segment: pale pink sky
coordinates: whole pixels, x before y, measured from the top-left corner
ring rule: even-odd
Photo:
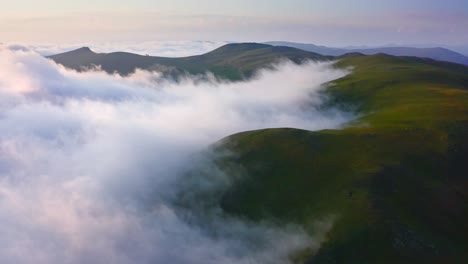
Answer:
[[[186,40],[258,41],[281,40],[308,42],[335,46],[356,45],[381,45],[389,43],[434,43],[456,45],[468,44],[468,2],[460,0],[435,1],[427,0],[404,1],[362,0],[347,1],[303,0],[284,1],[266,0],[249,1],[245,0],[229,1],[186,1],[172,0],[153,1],[145,0],[123,1],[100,0],[90,1],[72,1],[46,0],[42,1],[18,0],[3,4],[0,13],[0,42],[53,42],[74,41],[78,42],[101,41]]]

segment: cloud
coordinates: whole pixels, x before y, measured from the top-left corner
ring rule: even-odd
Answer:
[[[343,76],[347,73],[333,68],[327,63],[307,63],[301,66],[286,62],[276,65],[274,70],[263,70],[251,81],[234,83],[208,78],[187,77],[177,83],[163,78],[156,72],[137,71],[127,78],[98,71],[79,73],[65,69],[31,51],[0,48],[0,235],[0,263],[274,263],[286,263],[290,253],[307,248],[317,248],[324,236],[307,234],[300,226],[252,222],[219,213],[207,215],[210,226],[190,222],[191,208],[180,208],[174,204],[174,193],[178,193],[178,182],[187,171],[203,162],[213,173],[213,177],[227,177],[208,161],[195,155],[212,143],[228,135],[241,131],[271,127],[295,127],[313,130],[339,127],[353,116],[335,110],[319,111],[317,107],[323,102],[320,92],[322,84]]]
[[[62,43],[61,44],[47,43],[40,44],[36,43],[32,44],[9,42],[2,44],[11,50],[26,51],[32,50],[45,56],[57,54],[77,49],[86,46],[91,47],[93,51],[99,53],[122,52],[128,52],[142,55],[146,55],[168,57],[183,57],[203,54],[209,52],[226,44],[231,43],[226,41],[115,41],[111,42],[87,42],[66,44]]]

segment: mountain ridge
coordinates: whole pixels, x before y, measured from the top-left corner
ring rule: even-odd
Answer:
[[[152,70],[157,69],[165,73],[174,77],[183,73],[198,74],[203,74],[207,72],[211,72],[221,78],[233,80],[241,80],[252,76],[257,70],[268,66],[283,59],[287,59],[296,63],[301,63],[307,60],[313,60],[324,61],[334,59],[330,56],[324,56],[319,54],[290,47],[281,47],[255,43],[235,43],[228,44],[214,50],[201,55],[173,58],[150,56],[146,56],[124,52],[102,53],[95,53],[87,47],[83,47],[79,49],[46,57],[68,68],[80,71],[99,65],[105,71],[109,73],[118,73],[122,75],[127,75],[138,69]]]
[[[379,53],[383,53],[395,56],[410,56],[431,58],[436,60],[445,61],[468,65],[468,57],[460,53],[442,47],[424,48],[410,47],[398,46],[371,48],[333,48],[325,46],[321,46],[312,44],[278,41],[272,41],[268,42],[265,42],[266,44],[292,47],[318,53],[323,55],[338,56],[355,52],[367,55],[374,55]]]
[[[196,75],[211,72],[219,78],[237,81],[249,78],[258,70],[262,68],[268,68],[271,64],[286,59],[300,64],[305,60],[325,61],[338,60],[350,57],[369,56],[361,52],[357,51],[333,49],[334,51],[338,50],[341,55],[335,56],[325,56],[315,52],[306,51],[296,47],[278,46],[251,42],[253,43],[233,43],[225,45],[204,54],[184,57],[162,57],[136,54],[127,52],[97,53],[86,47],[46,57],[73,70],[84,71],[98,66],[103,70],[109,73],[117,73],[121,75],[129,75],[137,69],[156,70],[170,77],[177,78],[186,73]],[[438,63],[457,63],[431,58],[427,56],[408,56],[403,51],[398,57],[412,57],[424,60],[431,59]],[[391,56],[397,56],[376,50],[372,50],[372,55],[385,54]],[[312,45],[313,47],[326,48],[328,47]],[[466,64],[458,63],[459,67]]]

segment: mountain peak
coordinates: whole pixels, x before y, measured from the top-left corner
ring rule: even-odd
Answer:
[[[88,47],[81,47],[81,48],[69,51],[64,53],[48,56],[47,57],[47,58],[51,58],[55,60],[57,59],[61,59],[66,58],[66,60],[72,60],[70,61],[77,60],[79,59],[77,58],[90,57],[94,57],[94,55],[97,55]]]
[[[74,51],[77,52],[85,52],[90,53],[88,52],[95,53],[88,47],[82,47]]]
[[[256,43],[231,43],[223,46],[208,53],[206,54],[215,53],[235,52],[243,52],[258,49],[272,47],[271,45]]]

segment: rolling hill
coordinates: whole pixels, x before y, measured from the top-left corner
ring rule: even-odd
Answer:
[[[234,80],[239,80],[251,76],[255,70],[269,65],[281,59],[288,59],[298,63],[306,59],[319,60],[329,60],[333,58],[289,47],[282,47],[253,43],[243,43],[241,44],[228,44],[206,54],[195,56],[179,58],[172,58],[145,56],[130,53],[120,52],[111,53],[107,54],[103,53],[95,53],[86,47],[76,50],[47,57],[58,63],[70,68],[77,70],[82,70],[98,65],[107,72],[112,73],[116,72],[122,75],[127,75],[135,71],[135,69],[157,70],[173,76],[186,72],[192,74],[202,74],[210,71],[219,77]]]
[[[381,53],[396,56],[411,56],[425,58],[430,58],[435,60],[444,61],[468,65],[468,57],[461,54],[445,48],[435,47],[437,48],[425,48],[403,47],[386,47],[374,48],[356,49],[334,48],[309,44],[275,41],[265,43],[276,46],[285,46],[292,47],[320,54],[332,56],[340,56],[349,53],[361,53],[367,55],[373,55]]]
[[[243,176],[220,195],[218,205],[230,214],[256,221],[292,222],[302,224],[314,235],[314,223],[328,219],[334,219],[332,228],[327,235],[327,240],[317,252],[306,252],[293,257],[297,263],[465,263],[468,257],[468,162],[468,66],[411,57],[395,57],[386,55],[356,56],[341,59],[335,67],[354,67],[353,73],[332,83],[324,93],[331,99],[325,107],[338,107],[355,111],[361,116],[342,129],[313,132],[288,128],[243,132],[226,138],[213,146],[215,152],[236,154],[217,159],[217,164],[229,174],[234,174],[232,169],[241,167]]]

